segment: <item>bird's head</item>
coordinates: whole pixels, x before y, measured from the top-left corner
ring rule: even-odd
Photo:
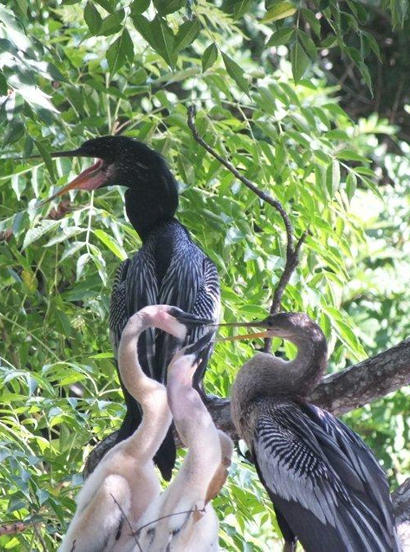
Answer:
[[[95,158],[96,162],[90,167],[81,172],[77,177],[51,197],[47,201],[64,194],[70,190],[77,189],[93,190],[99,188],[112,185],[122,186],[139,191],[149,187],[151,183],[159,184],[169,192],[170,196],[177,197],[176,183],[163,157],[143,143],[127,136],[105,136],[85,141],[78,149],[67,151],[59,151],[51,153],[51,157],[86,157]]]
[[[208,326],[215,322],[211,319],[202,318],[190,313],[184,311],[177,307],[166,305],[150,305],[142,309],[132,316],[127,326],[132,327],[132,319],[142,320],[145,327],[156,327],[172,335],[182,341],[184,340],[190,330],[199,326]],[[184,354],[197,354],[211,341],[209,336],[206,343],[205,337],[200,339],[192,345],[192,349],[187,350]]]

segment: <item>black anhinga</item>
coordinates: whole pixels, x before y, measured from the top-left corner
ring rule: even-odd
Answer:
[[[307,403],[306,398],[321,378],[327,365],[327,346],[325,337],[319,326],[303,313],[281,313],[268,317],[264,322],[233,325],[262,327],[265,331],[236,338],[245,338],[253,336],[270,337],[276,336],[293,342],[297,347],[297,355],[293,361],[287,361],[266,353],[258,353],[241,368],[233,385],[231,407],[233,421],[240,436],[244,438],[252,453],[259,476],[273,502],[278,522],[285,539],[285,551],[294,551],[297,537],[307,552],[395,552],[399,550],[387,480],[372,452],[356,434],[331,414]]]
[[[117,351],[122,331],[129,317],[145,306],[158,303],[173,305],[193,314],[215,320],[219,317],[220,299],[219,280],[215,265],[192,241],[185,227],[174,218],[178,203],[178,194],[176,181],[162,156],[144,144],[132,138],[121,136],[105,136],[86,141],[76,150],[52,153],[52,157],[95,157],[98,161],[52,197],[58,196],[72,189],[84,189],[91,190],[105,186],[116,185],[126,187],[125,202],[127,216],[142,240],[142,246],[133,258],[125,260],[119,267],[112,289],[110,313],[110,329],[115,354]],[[144,371],[151,377],[162,383],[166,382],[166,370],[176,346],[174,337],[152,330],[141,335],[139,346],[139,354]],[[127,411],[118,434],[117,443],[131,435],[141,421],[141,413],[137,404],[121,382],[126,403]],[[170,430],[155,459],[164,479],[170,479],[176,453],[174,441]],[[202,391],[201,384],[212,348],[210,344],[202,353],[200,365],[195,375],[194,386]],[[186,344],[195,342],[206,330],[199,326],[187,333]]]
[[[101,552],[105,551],[120,552],[134,549],[135,539],[132,535],[132,530],[146,510],[160,496],[161,486],[154,467],[153,458],[171,425],[172,417],[167,398],[167,391],[164,385],[147,376],[143,371],[139,361],[138,340],[143,331],[153,327],[159,328],[183,342],[190,328],[209,322],[184,312],[177,308],[166,305],[154,305],[143,308],[131,317],[123,330],[118,350],[118,364],[122,381],[127,390],[141,405],[143,413],[142,422],[130,437],[118,443],[105,455],[92,474],[88,477],[76,499],[77,505],[76,512],[58,552]],[[195,354],[190,354],[187,358],[183,353],[178,353],[178,360],[189,369],[193,363],[197,363],[202,346],[209,343],[208,333],[204,335],[207,341],[198,344]]]

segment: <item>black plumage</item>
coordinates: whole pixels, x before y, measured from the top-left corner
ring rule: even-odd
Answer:
[[[142,246],[133,258],[125,260],[118,269],[112,291],[110,311],[110,329],[114,352],[118,347],[122,330],[130,316],[146,305],[155,304],[169,304],[205,318],[218,320],[220,301],[219,280],[215,265],[192,241],[186,228],[175,219],[174,215],[178,206],[178,195],[176,181],[162,156],[142,143],[124,136],[106,136],[85,142],[78,150],[67,152],[56,152],[53,156],[75,156],[97,157],[97,163],[85,171],[58,193],[74,188],[93,189],[110,185],[126,186],[125,205],[128,218],[142,240]],[[165,383],[167,366],[177,345],[175,338],[158,330],[151,329],[143,334],[138,345],[139,358],[144,371],[151,377]],[[133,433],[140,421],[141,415],[137,403],[122,385],[127,411],[119,432],[117,441],[123,440]],[[175,460],[175,445],[170,431],[155,459],[164,477],[169,480]],[[194,384],[202,392],[202,380],[211,351],[211,345],[202,352],[201,362],[195,375]],[[189,332],[185,343],[192,343],[207,330],[199,326]]]
[[[356,434],[331,414],[306,402],[306,397],[321,375],[326,365],[326,340],[319,327],[303,313],[283,313],[269,317],[264,323],[267,337],[283,337],[298,345],[298,355],[290,362],[261,352],[242,367],[234,384],[232,395],[232,415],[237,430],[250,447],[259,476],[273,503],[286,544],[284,549],[292,551],[298,538],[307,552],[398,552],[398,548],[388,484],[384,473],[370,450]]]

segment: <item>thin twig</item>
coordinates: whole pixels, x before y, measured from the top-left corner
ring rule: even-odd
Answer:
[[[116,499],[112,493],[110,493],[112,498],[119,509],[120,511],[127,523],[131,532],[131,536],[133,536],[135,540],[137,546],[140,552],[144,552],[140,544],[137,536],[136,533],[133,528],[130,521],[127,516],[121,505]]]
[[[262,200],[270,205],[277,210],[281,217],[285,226],[287,243],[286,252],[286,261],[284,270],[274,291],[272,303],[270,310],[271,314],[279,312],[283,294],[292,274],[298,265],[300,249],[307,235],[307,231],[305,231],[297,242],[296,246],[294,246],[294,234],[292,224],[289,216],[283,206],[279,201],[260,189],[246,177],[229,161],[222,156],[207,143],[199,134],[195,124],[196,107],[192,105],[188,107],[188,117],[187,122],[190,129],[195,140],[233,174],[239,180]],[[270,351],[271,339],[265,339],[264,351]]]
[[[19,522],[14,522],[6,524],[0,525],[0,536],[5,535],[11,535],[20,533],[25,531],[28,527],[32,526],[32,522],[28,522],[18,521]]]
[[[201,509],[197,507],[196,508],[185,511],[175,512],[165,515],[164,515],[149,522],[148,522],[137,529],[134,534],[138,534],[145,528],[155,523],[164,519],[172,517],[177,515],[192,514],[190,513],[200,512],[205,513],[205,507]]]

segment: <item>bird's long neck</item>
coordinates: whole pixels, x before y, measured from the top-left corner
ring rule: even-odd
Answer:
[[[184,485],[188,485],[191,492],[204,499],[210,482],[215,474],[216,469],[222,463],[220,436],[208,411],[197,392],[192,386],[192,372],[187,372],[184,363],[189,362],[188,357],[182,357],[177,365],[173,365],[168,373],[167,395],[176,428],[181,439],[188,448],[188,452],[181,470],[181,475]]]
[[[124,327],[118,352],[119,369],[122,381],[132,396],[140,403],[143,412],[142,423],[130,438],[131,443],[138,447],[138,453],[140,457],[145,454],[147,458],[151,458],[156,452],[165,437],[172,419],[167,400],[166,390],[163,385],[147,376],[143,371],[139,362],[137,351],[137,345],[140,334],[153,324],[146,321],[143,316],[136,316]]]
[[[295,337],[290,339],[298,348],[296,356],[292,361],[286,361],[267,353],[258,353],[242,367],[233,386],[232,395],[232,407],[233,417],[239,417],[245,405],[257,398],[270,397],[276,397],[299,398],[304,399],[320,380],[326,368],[326,341],[322,333],[314,340],[302,337]]]
[[[299,395],[303,397],[307,395],[317,384],[323,376],[326,369],[327,361],[327,348],[325,339],[320,336],[315,340],[308,338],[296,336],[289,340],[296,344],[297,350],[296,357],[291,361],[284,362],[280,367],[283,377],[288,379],[289,387]]]
[[[139,183],[138,187],[130,187],[125,194],[125,205],[128,218],[135,229],[143,240],[149,235],[152,230],[160,224],[173,218],[178,206],[178,198],[177,185],[172,175],[169,171],[166,173],[161,173],[157,175],[147,175],[146,179]]]

